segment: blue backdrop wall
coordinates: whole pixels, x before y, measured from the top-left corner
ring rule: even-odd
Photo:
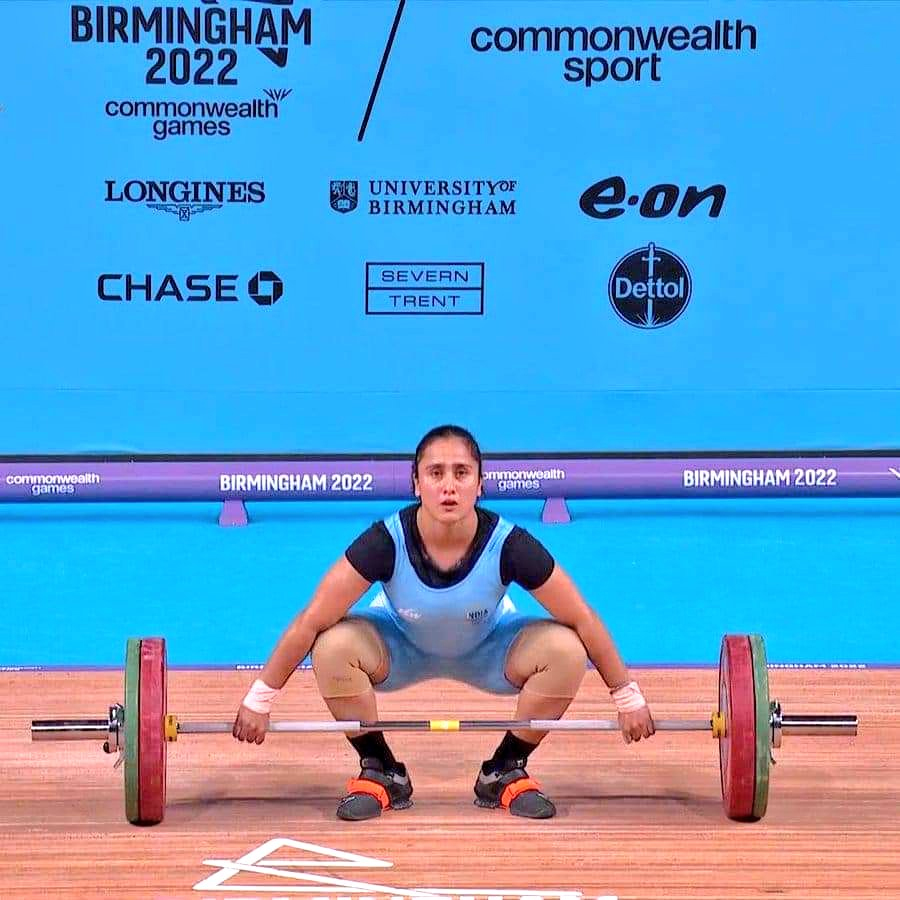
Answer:
[[[893,267],[900,256],[894,206],[899,195],[896,37],[900,5],[880,3],[735,3],[453,2],[449,0],[199,0],[111,4],[8,0],[0,5],[0,143],[4,172],[0,380],[0,452],[155,451],[409,451],[422,430],[443,419],[471,425],[489,451],[900,446],[900,377],[896,363],[900,318]]]

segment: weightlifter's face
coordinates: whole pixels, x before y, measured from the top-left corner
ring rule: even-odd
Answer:
[[[441,523],[452,524],[463,520],[473,513],[477,498],[481,495],[482,485],[477,462],[470,452],[465,442],[457,437],[435,439],[427,446],[421,457],[415,479],[415,494],[420,499],[425,512]]]

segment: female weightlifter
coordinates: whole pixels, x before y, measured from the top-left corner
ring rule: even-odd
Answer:
[[[396,690],[428,678],[448,677],[496,694],[517,694],[516,720],[560,718],[576,695],[589,659],[609,687],[626,744],[654,734],[652,716],[637,684],[630,677],[608,631],[561,567],[534,536],[476,504],[483,488],[481,452],[472,434],[458,426],[444,425],[429,431],[417,445],[411,481],[418,502],[371,526],[356,539],[325,574],[307,606],[286,629],[240,706],[232,729],[235,739],[262,744],[268,727],[271,705],[296,667],[310,651],[318,690],[336,720],[377,721],[376,691]],[[548,732],[507,730],[490,759],[483,761],[474,785],[475,804],[530,818],[549,818],[556,807],[525,769],[529,756]],[[348,820],[367,819],[410,806],[413,786],[405,765],[394,758],[382,732],[359,732],[346,735],[360,757],[361,770],[337,806],[337,817]],[[535,596],[550,616],[527,616],[517,611],[505,590],[513,581]],[[376,580],[384,588],[367,607],[351,615],[350,609]]]

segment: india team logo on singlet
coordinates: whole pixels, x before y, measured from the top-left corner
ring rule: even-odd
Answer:
[[[471,610],[466,613],[466,618],[475,625],[485,620],[489,614],[489,610],[485,608],[481,608],[483,609]]]

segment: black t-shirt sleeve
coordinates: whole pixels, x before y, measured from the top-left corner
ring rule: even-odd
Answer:
[[[554,559],[541,543],[524,529],[515,526],[507,537],[501,550],[500,565],[501,580],[505,585],[514,581],[529,592],[542,586],[552,574],[555,564]]]
[[[392,577],[395,563],[395,549],[393,540],[383,522],[376,522],[352,542],[345,552],[346,558],[357,572],[369,582],[386,582]]]

